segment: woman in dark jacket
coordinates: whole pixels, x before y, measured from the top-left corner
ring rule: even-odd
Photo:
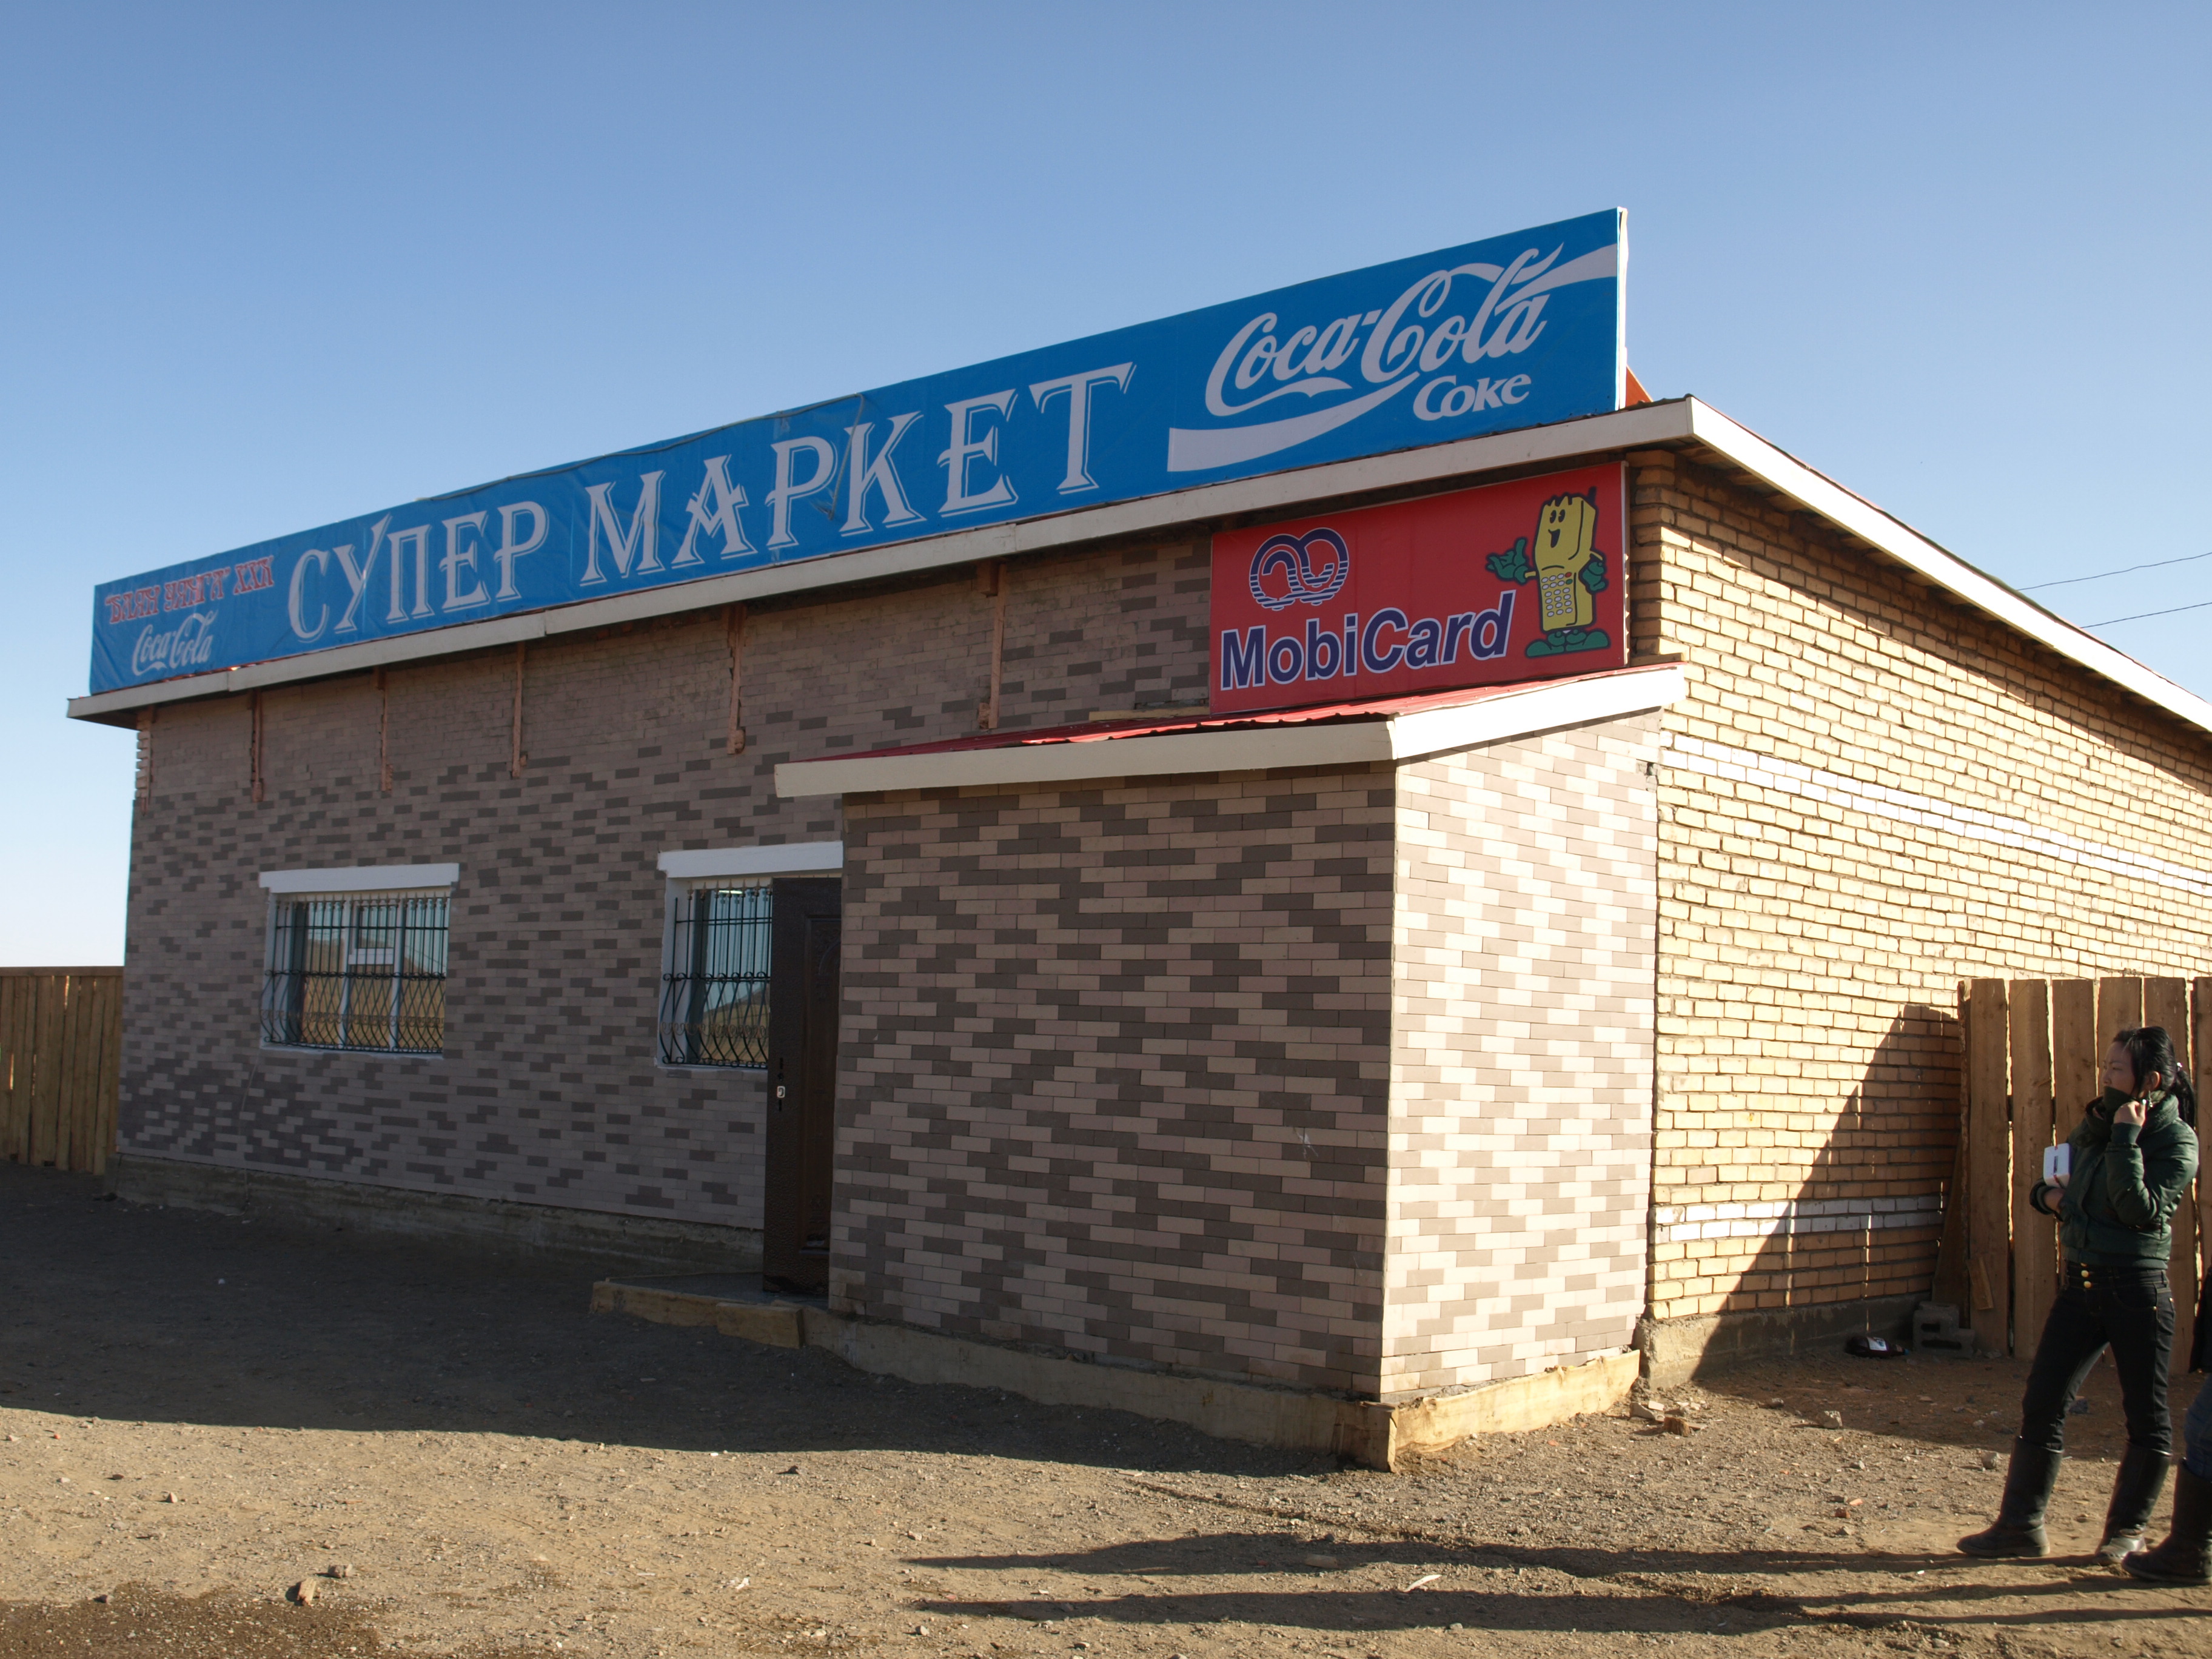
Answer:
[[[1990,1528],[1959,1540],[1962,1552],[1984,1557],[2034,1557],[2048,1553],[2043,1520],[2062,1460],[2066,1411],[2091,1366],[2109,1346],[2122,1383],[2128,1438],[2097,1556],[2114,1564],[2142,1547],[2142,1534],[2165,1483],[2171,1436],[2166,1384],[2174,1328],[2174,1307],[2166,1276],[2172,1216],[2196,1172],[2195,1096],[2162,1027],[2120,1031],[2107,1056],[2103,1091],[2069,1138],[2071,1171],[2057,1183],[2037,1183],[2029,1201],[2058,1220],[2063,1265],[2062,1286],[2035,1352],[1998,1518]]]

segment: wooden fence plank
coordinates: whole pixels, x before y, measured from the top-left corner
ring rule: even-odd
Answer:
[[[66,975],[57,975],[52,982],[55,1004],[52,1028],[55,1035],[51,1049],[43,1049],[39,1058],[42,1098],[51,1102],[52,1127],[45,1160],[58,1170],[70,1170],[70,1111],[74,1079],[69,1064],[73,1036],[69,981]]]
[[[0,978],[0,1157],[21,1163],[27,1156],[31,1046],[25,1009],[33,995],[33,982],[25,978]]]
[[[57,1167],[79,1172],[89,1168],[87,1121],[94,1096],[88,1083],[96,1085],[98,1062],[95,1032],[91,1024],[91,980],[72,975],[64,978],[64,1036],[62,1055],[61,1108]]]
[[[2013,1165],[2013,1352],[2021,1354],[2033,1352],[2057,1291],[2056,1224],[2029,1204],[2029,1194],[2040,1179],[2044,1150],[2053,1141],[2054,1112],[2050,981],[2037,980],[2012,981],[2008,986]]]
[[[77,1047],[72,1056],[72,1071],[76,1085],[71,1139],[72,1168],[88,1174],[99,1168],[98,1142],[103,1036],[102,981],[85,976],[72,979],[71,1000],[77,1012]]]
[[[34,1027],[33,1038],[30,1144],[27,1163],[46,1166],[54,1164],[60,1127],[59,1115],[62,1075],[58,1057],[63,1040],[64,1007],[62,980],[53,977],[35,981]]]
[[[2079,1121],[2087,1104],[2100,1092],[2100,1077],[2105,1049],[2098,1039],[2094,982],[2087,980],[2063,980],[2052,981],[2054,1127],[2057,1139],[2067,1138]]]
[[[2147,978],[2143,981],[2142,1023],[2166,1029],[2185,1067],[2191,1046],[2189,1024],[2188,981],[2179,978]]]
[[[35,1115],[40,995],[43,981],[27,980],[19,982],[15,1018],[17,1042],[15,1089],[19,1161],[30,1162]]]
[[[42,981],[27,980],[17,982],[14,1018],[15,1034],[14,1097],[16,1147],[14,1156],[21,1162],[30,1162],[36,1095],[39,997]]]
[[[87,977],[82,981],[87,992],[85,1036],[88,1047],[81,1060],[85,1091],[79,1167],[89,1174],[103,1171],[106,1159],[105,1094],[111,1054],[109,1007],[120,986],[116,979]]]
[[[92,1173],[103,1173],[116,1146],[120,1052],[122,982],[120,976],[108,976],[94,981],[98,992],[96,1031],[98,1061],[92,1119],[92,1158],[88,1167]]]
[[[53,1115],[52,1138],[48,1156],[54,1168],[64,1170],[70,1170],[71,1112],[76,1080],[69,1061],[75,1045],[75,1025],[80,1011],[71,1006],[70,979],[65,975],[57,975],[53,982],[58,1007],[56,1040],[52,1051],[40,1057],[42,1073],[51,1069],[53,1075],[52,1095]]]
[[[2118,1031],[2143,1024],[2143,980],[2139,977],[2106,977],[2097,981],[2097,1028],[2102,1044],[2107,1048]],[[2105,1048],[2100,1048],[2098,1057],[2101,1067]]]
[[[1956,1006],[1959,1042],[1957,1075],[1959,1085],[1954,1158],[1950,1177],[1944,1188],[1942,1218],[1930,1296],[1934,1302],[1970,1310],[1972,1300],[1967,1269],[1968,1235],[1968,1110],[1970,1073],[1966,1060],[1971,1048],[1972,1005],[1969,983],[1958,981]]]
[[[1972,1321],[1978,1349],[1994,1354],[2008,1353],[2010,1310],[2011,1166],[2008,1060],[2008,1031],[2005,981],[1976,979],[1969,992],[1972,1014],[1968,1033],[1969,1111],[1968,1115],[1968,1272]]]
[[[2194,1191],[2185,1195],[2174,1217],[2169,1276],[2176,1304],[2174,1348],[2178,1376],[2185,1376],[2193,1330],[2198,1279],[2198,1230]],[[2152,978],[2145,980],[2144,1022],[2166,1030],[2181,1066],[2185,1073],[2193,1073],[2188,981],[2177,978]]]

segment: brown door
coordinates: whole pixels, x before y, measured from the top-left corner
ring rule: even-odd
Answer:
[[[774,882],[763,1268],[769,1281],[792,1290],[818,1293],[827,1288],[837,1060],[842,882],[835,878],[790,878]]]

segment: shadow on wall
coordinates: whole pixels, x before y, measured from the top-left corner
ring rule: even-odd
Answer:
[[[1930,1294],[1959,1133],[1961,1034],[1955,1010],[1922,1004],[1901,1006],[1832,1121],[1821,1127],[1819,1102],[1790,1097],[1812,1109],[1751,1109],[1741,1144],[1713,1147],[1710,1164],[1676,1170],[1681,1188],[1771,1193],[1776,1195],[1670,1203],[1664,1185],[1654,1194],[1652,1306],[1698,1299],[1708,1310],[1646,1326],[1656,1370],[1824,1346],[1853,1332],[1901,1336],[1913,1305]],[[1824,1131],[1802,1170],[1790,1167]]]

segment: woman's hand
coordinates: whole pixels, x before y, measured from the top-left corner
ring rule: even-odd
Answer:
[[[2146,1122],[2148,1108],[2146,1100],[2138,1098],[2129,1100],[2114,1110],[2112,1122],[2116,1126],[2124,1124],[2139,1127]]]

